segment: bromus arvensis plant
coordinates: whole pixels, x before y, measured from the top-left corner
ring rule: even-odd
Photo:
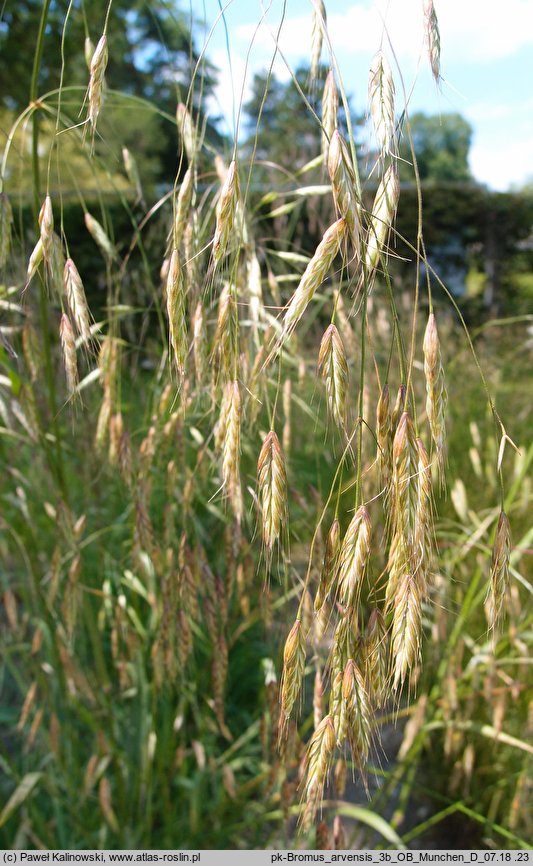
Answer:
[[[470,447],[458,445],[460,386],[453,359],[457,347],[441,284],[425,251],[423,195],[415,152],[400,158],[411,140],[409,105],[398,105],[400,70],[391,66],[395,34],[386,32],[371,64],[368,97],[371,134],[359,137],[328,28],[327,4],[313,2],[308,75],[294,77],[294,90],[311,122],[288,169],[262,150],[271,118],[269,73],[254,118],[240,105],[233,140],[214,134],[204,99],[211,78],[204,50],[184,76],[161,77],[150,84],[181,82],[171,112],[117,89],[113,6],[102,22],[71,7],[63,25],[63,49],[78,31],[90,74],[86,93],[66,61],[58,90],[36,92],[50,4],[43,3],[30,103],[8,138],[0,183],[0,259],[5,347],[0,354],[0,424],[7,487],[0,545],[14,575],[1,584],[7,627],[6,669],[21,755],[5,757],[12,804],[0,817],[18,842],[49,847],[57,837],[78,844],[77,829],[87,823],[90,844],[157,847],[189,845],[265,845],[314,828],[322,846],[353,844],[340,814],[350,815],[346,782],[351,772],[367,800],[355,814],[396,841],[420,756],[437,740],[462,791],[474,781],[480,736],[530,754],[518,730],[505,730],[506,700],[524,698],[519,674],[530,657],[531,628],[520,599],[530,589],[518,566],[531,538],[524,528],[518,549],[511,544],[510,521],[527,512],[527,449],[517,455],[508,492],[502,484],[509,438],[489,396],[501,446],[477,428]],[[172,170],[153,181],[138,127],[132,136],[127,119],[138,112],[147,126],[154,117],[172,129]],[[517,768],[504,799],[487,807],[491,834],[506,810],[515,820],[528,785]],[[432,1],[420,10],[433,77],[440,82],[440,30]],[[408,717],[397,764],[380,766],[379,739],[389,722]],[[416,238],[398,228],[410,162],[417,203]],[[11,170],[32,122],[33,189],[17,188],[25,173]],[[471,487],[455,468],[466,464],[489,496],[473,511]],[[493,717],[469,728],[484,695]],[[26,198],[34,199],[34,225],[28,230],[22,216]],[[399,794],[391,824],[382,816]],[[252,139],[239,134],[252,119]],[[94,48],[88,31],[104,34]],[[399,279],[396,259],[409,266]]]

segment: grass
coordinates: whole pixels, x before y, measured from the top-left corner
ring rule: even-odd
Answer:
[[[328,211],[322,199],[316,235],[295,247],[285,214],[257,217],[253,188],[243,182],[256,169],[234,150],[227,164],[201,138],[201,121],[180,105],[176,119],[188,171],[138,225],[125,195],[118,191],[133,222],[132,238],[115,238],[105,205],[86,224],[103,261],[105,279],[98,323],[90,319],[89,277],[67,263],[65,287],[60,258],[77,261],[54,189],[33,234],[43,253],[28,286],[20,266],[26,240],[15,232],[5,295],[14,351],[3,350],[1,453],[5,482],[0,542],[3,562],[2,717],[1,761],[6,805],[0,813],[0,839],[5,848],[217,848],[310,845],[333,834],[353,845],[409,846],[452,817],[477,824],[480,847],[530,847],[533,837],[527,802],[532,751],[523,732],[530,724],[531,596],[531,409],[523,399],[531,354],[522,322],[485,329],[468,345],[454,298],[446,308],[431,270],[422,285],[423,221],[409,244],[413,257],[413,290],[399,298],[394,284],[394,217],[402,197],[396,170],[392,72],[380,54],[371,92],[378,147],[370,156],[381,179],[371,211],[363,205],[359,159],[352,140],[323,155],[333,187]],[[53,97],[44,102],[88,162],[106,168],[97,141],[103,67],[102,55],[90,86],[92,136],[74,128]],[[33,188],[37,213],[42,201],[37,111],[32,108]],[[512,547],[501,541],[490,573],[495,530],[504,510],[512,526]],[[445,424],[448,439],[447,492],[439,483]],[[35,91],[47,13],[44,4],[32,86]],[[404,738],[396,755],[386,735],[395,720]],[[502,619],[494,628],[486,593],[502,602]],[[437,69],[435,16],[429,16],[432,70]],[[319,163],[301,170],[312,181],[325,179]],[[157,212],[159,248],[145,224]],[[304,195],[310,212],[317,203],[314,183]],[[316,151],[329,148],[317,122]],[[499,459],[502,433],[512,439]],[[423,821],[412,819],[422,803]]]

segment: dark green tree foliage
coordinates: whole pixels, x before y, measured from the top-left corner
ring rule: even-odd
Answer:
[[[319,121],[322,110],[322,93],[328,69],[322,66],[317,82],[309,89],[309,67],[300,67],[296,70],[295,77],[286,82],[280,82],[275,75],[260,73],[254,76],[251,97],[244,106],[246,138],[245,148],[250,155],[256,145],[255,159],[278,165],[288,172],[320,155],[321,145],[321,129]],[[344,134],[346,126],[344,111],[341,102],[338,115],[339,128]],[[260,117],[260,132],[256,138],[257,117]]]
[[[177,101],[187,101],[191,79],[198,57],[191,34],[189,19],[172,4],[159,0],[147,4],[139,0],[114,0],[111,6],[107,32],[109,52],[106,80],[109,89],[149,100],[158,109],[174,118]],[[64,85],[87,86],[88,72],[84,56],[84,44],[86,35],[96,44],[102,33],[109,0],[91,0],[80,5],[74,4],[65,27],[66,3],[52,0],[47,17],[46,36],[39,80],[39,93],[44,94],[59,87],[61,71],[61,41],[64,35]],[[27,59],[33,56],[44,0],[6,0],[0,27],[0,100],[4,107],[18,112],[27,105],[32,68]],[[177,162],[176,129],[160,116],[152,142],[142,141],[147,153],[152,145],[160,154],[160,176],[168,180],[173,177]],[[203,60],[193,86],[192,108],[199,112],[203,97],[211,94],[215,81],[214,68]],[[84,97],[81,91],[76,96],[78,107]],[[210,127],[210,133],[216,137],[214,127]],[[130,129],[133,144],[136,136]]]
[[[411,133],[421,181],[439,183],[453,183],[472,182],[472,177],[468,163],[468,157],[472,136],[472,129],[469,123],[460,115],[456,113],[428,116],[422,113],[416,113],[410,119]],[[407,131],[405,128],[402,140],[401,155],[407,161],[412,162]],[[413,172],[410,165],[401,167],[402,180],[413,181]]]

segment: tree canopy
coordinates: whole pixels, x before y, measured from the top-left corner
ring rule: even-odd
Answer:
[[[468,159],[472,136],[472,127],[462,116],[456,113],[429,116],[422,113],[415,113],[410,119],[410,128],[421,181],[427,181],[443,183],[472,182]],[[410,163],[411,157],[408,136],[404,135],[402,142],[401,156]],[[412,169],[408,166],[403,168],[404,177],[408,175],[412,181]]]
[[[155,135],[141,135],[140,139],[148,157],[152,148],[159,153],[160,177],[172,177],[177,163],[176,129],[160,115],[160,111],[174,117],[177,101],[187,101],[193,71],[199,58],[192,35],[188,18],[173,5],[160,0],[147,4],[138,0],[115,0],[110,8],[107,30],[109,52],[106,79],[108,89],[148,100],[156,111]],[[65,4],[52,0],[48,11],[43,56],[39,78],[39,94],[43,95],[59,87],[62,69],[62,45],[64,58],[63,87],[79,86],[80,92],[64,90],[69,104],[80,106],[88,78],[84,48],[86,36],[96,44],[103,31],[108,4],[106,0],[94,0],[72,9],[65,24]],[[0,75],[3,85],[0,92],[0,105],[17,113],[28,104],[32,68],[28,60],[34,53],[43,5],[42,0],[19,0],[6,4],[0,26]],[[196,111],[200,110],[203,97],[211,93],[216,79],[213,67],[203,59],[192,87],[192,99],[188,101]],[[214,126],[209,126],[210,135],[216,136]]]

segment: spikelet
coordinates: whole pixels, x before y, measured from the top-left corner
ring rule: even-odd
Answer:
[[[44,260],[47,266],[51,268],[54,225],[53,211],[50,196],[47,195],[41,207],[38,218],[40,229],[40,238],[42,246],[42,251]]]
[[[342,680],[342,713],[345,720],[344,725],[353,760],[362,774],[369,755],[371,736],[371,713],[370,704],[363,675],[353,659],[349,658],[345,667]]]
[[[238,312],[235,286],[231,283],[226,283],[221,292],[219,300],[217,324],[214,340],[214,350],[220,361],[223,369],[229,377],[234,375],[237,360],[238,344]]]
[[[391,415],[391,432],[393,439],[395,434],[401,417],[404,411],[406,398],[406,387],[403,383],[398,390],[396,400]]]
[[[440,82],[440,35],[438,21],[434,6],[433,0],[423,0],[424,24],[424,32],[432,74],[437,84]]]
[[[310,68],[309,77],[311,83],[317,80],[319,70],[323,44],[324,30],[326,23],[326,12],[323,0],[314,0],[313,7],[312,26],[311,49]]]
[[[87,345],[90,341],[91,337],[90,328],[90,317],[85,293],[82,281],[79,273],[72,259],[68,258],[66,261],[63,273],[63,280],[65,292],[71,313],[77,326],[78,332]]]
[[[116,258],[116,251],[111,241],[103,228],[100,224],[89,212],[85,212],[84,217],[85,224],[88,231],[95,242],[99,247],[104,256],[110,259]]]
[[[323,703],[324,685],[320,667],[317,666],[314,683],[313,696],[313,713],[314,727],[317,728],[323,717]]]
[[[40,370],[42,365],[41,350],[38,337],[36,332],[30,321],[26,319],[22,333],[22,342],[24,358],[32,381],[34,382],[38,380]]]
[[[223,451],[222,472],[224,485],[228,491],[236,519],[240,521],[242,514],[242,498],[241,494],[239,465],[240,457],[241,398],[239,384],[234,380],[226,384],[227,404],[227,413],[223,444]]]
[[[258,458],[257,474],[259,491],[261,502],[262,534],[266,552],[267,567],[270,567],[273,547],[279,537],[282,525],[286,518],[287,508],[287,487],[285,463],[277,435],[272,429],[266,436]]]
[[[397,414],[404,405],[405,399],[405,391],[402,385],[392,414],[392,428],[395,432],[392,450],[392,460],[393,468],[390,490],[387,494],[387,510],[386,521],[387,531],[392,536],[387,563],[388,579],[385,598],[385,612],[394,605],[399,586],[406,573],[417,574],[420,559],[417,554],[415,534],[417,523],[418,499],[418,464],[419,456],[412,423],[407,413],[403,412],[396,423]]]
[[[122,147],[122,154],[124,166],[128,178],[135,190],[136,196],[136,202],[142,201],[143,197],[142,187],[139,173],[137,163],[134,157],[127,147]]]
[[[196,132],[190,112],[183,103],[178,103],[176,111],[176,118],[178,131],[183,143],[183,147],[190,163],[193,159],[196,151]]]
[[[345,607],[356,609],[362,583],[367,569],[370,553],[371,531],[370,517],[366,507],[360,506],[355,513],[346,531],[339,554],[338,575],[338,586],[339,600]]]
[[[306,755],[305,764],[306,774],[302,800],[305,805],[300,816],[300,829],[304,831],[310,827],[322,799],[324,787],[332,760],[336,743],[334,723],[331,715],[327,715],[315,731],[309,743]]]
[[[84,42],[84,56],[87,68],[90,72],[92,58],[94,54],[95,48],[94,44],[91,38],[87,36]]]
[[[417,478],[417,511],[415,520],[414,541],[415,554],[418,559],[418,573],[420,590],[423,598],[427,595],[427,588],[433,549],[433,520],[432,499],[431,468],[428,454],[421,439],[417,437],[416,442],[418,453]]]
[[[418,467],[419,455],[414,433],[413,425],[408,413],[404,412],[401,417],[394,437],[393,448],[393,502],[392,506],[394,531],[400,540],[396,554],[404,559],[403,568],[407,568],[416,576],[420,559],[416,543],[416,530],[418,510]]]
[[[222,448],[226,431],[229,408],[229,401],[231,390],[226,386],[222,394],[219,416],[214,428],[214,439],[215,447],[219,452]]]
[[[27,269],[27,280],[28,284],[36,272],[43,259],[43,249],[42,240],[39,238],[30,256]]]
[[[319,613],[323,606],[331,591],[333,582],[336,574],[336,570],[340,548],[340,523],[336,518],[330,527],[326,541],[326,545],[323,564],[319,584],[314,603],[315,613]]]
[[[369,280],[373,275],[378,265],[381,254],[384,248],[395,217],[400,193],[400,186],[397,168],[395,164],[391,163],[384,175],[377,190],[372,210],[372,218],[368,233],[365,259],[365,263]]]
[[[13,217],[12,208],[8,196],[3,190],[0,194],[0,268],[4,267],[8,259],[11,247],[11,238]]]
[[[395,88],[391,68],[382,50],[379,50],[374,57],[370,67],[369,84],[369,97],[370,113],[380,153],[381,159],[391,152],[391,147],[394,141],[394,128],[395,124],[394,107]]]
[[[346,417],[346,399],[348,380],[348,367],[343,342],[336,327],[333,323],[328,326],[321,340],[318,358],[318,371],[325,381],[328,405],[329,410],[333,419],[340,427],[344,428]]]
[[[188,222],[188,216],[194,189],[195,176],[193,167],[190,165],[185,174],[182,181],[176,203],[173,234],[173,242],[174,248],[179,249],[181,243],[183,239]]]
[[[78,380],[75,340],[73,330],[69,319],[67,315],[63,313],[61,318],[60,327],[60,338],[62,349],[69,396],[72,396],[75,392]]]
[[[304,673],[306,654],[305,637],[301,620],[297,618],[290,631],[285,643],[283,655],[283,671],[280,692],[280,713],[278,737],[278,743],[280,747],[286,734],[288,723],[293,709],[300,692]]]
[[[187,332],[185,287],[178,251],[175,247],[171,256],[166,289],[170,339],[173,351],[174,358],[179,377],[183,379],[185,372],[185,365],[188,351]]]
[[[368,691],[374,704],[379,708],[383,706],[386,698],[388,664],[387,653],[387,631],[384,618],[380,610],[376,608],[372,610],[368,620],[364,646],[364,660],[365,676]]]
[[[490,585],[488,600],[488,615],[489,627],[494,630],[502,613],[504,601],[509,589],[509,573],[511,546],[510,526],[506,513],[502,510],[499,516],[495,540],[493,545]]]
[[[231,161],[227,175],[222,187],[216,209],[216,224],[213,242],[213,258],[215,263],[219,262],[226,252],[228,242],[233,230],[235,217],[240,197],[239,177],[235,160]]]
[[[88,119],[91,125],[93,138],[96,130],[97,119],[101,109],[104,83],[104,78],[108,60],[107,36],[103,34],[97,45],[91,60],[90,69],[90,75],[88,93]]]
[[[333,70],[330,70],[326,78],[322,100],[322,152],[325,164],[327,165],[328,161],[329,146],[337,125],[338,99],[338,93]]]
[[[426,382],[426,410],[436,454],[438,474],[441,487],[444,483],[446,456],[446,437],[445,418],[447,398],[438,332],[434,314],[430,312],[425,332],[423,344],[425,378]]]
[[[404,682],[409,671],[418,658],[420,647],[421,625],[421,595],[416,577],[407,571],[401,575],[398,581],[394,599],[394,608],[392,628],[392,653],[394,668],[393,672],[395,689]]]
[[[109,444],[108,459],[110,466],[118,466],[124,432],[123,417],[121,412],[116,412],[111,417],[109,425]]]
[[[204,381],[207,353],[206,329],[202,304],[199,301],[194,312],[192,323],[193,335],[193,355],[196,378],[197,383],[200,384]]]
[[[380,486],[388,489],[392,473],[392,452],[391,421],[389,387],[386,383],[382,389],[378,402],[376,412],[376,429],[377,451],[377,458]]]
[[[292,333],[314,295],[324,280],[329,270],[345,236],[347,225],[345,220],[341,218],[331,225],[326,231],[312,258],[306,268],[298,286],[286,310],[283,323],[283,332],[280,338],[280,344]]]
[[[261,320],[265,318],[262,290],[261,273],[260,263],[255,252],[252,252],[247,261],[247,284],[249,299],[249,308],[254,336],[257,345],[259,345],[259,327]]]
[[[335,130],[332,135],[329,146],[327,166],[331,182],[336,211],[339,216],[345,219],[353,243],[355,256],[359,257],[360,227],[360,210],[356,192],[356,183],[354,170],[350,153],[346,144],[339,131]]]

